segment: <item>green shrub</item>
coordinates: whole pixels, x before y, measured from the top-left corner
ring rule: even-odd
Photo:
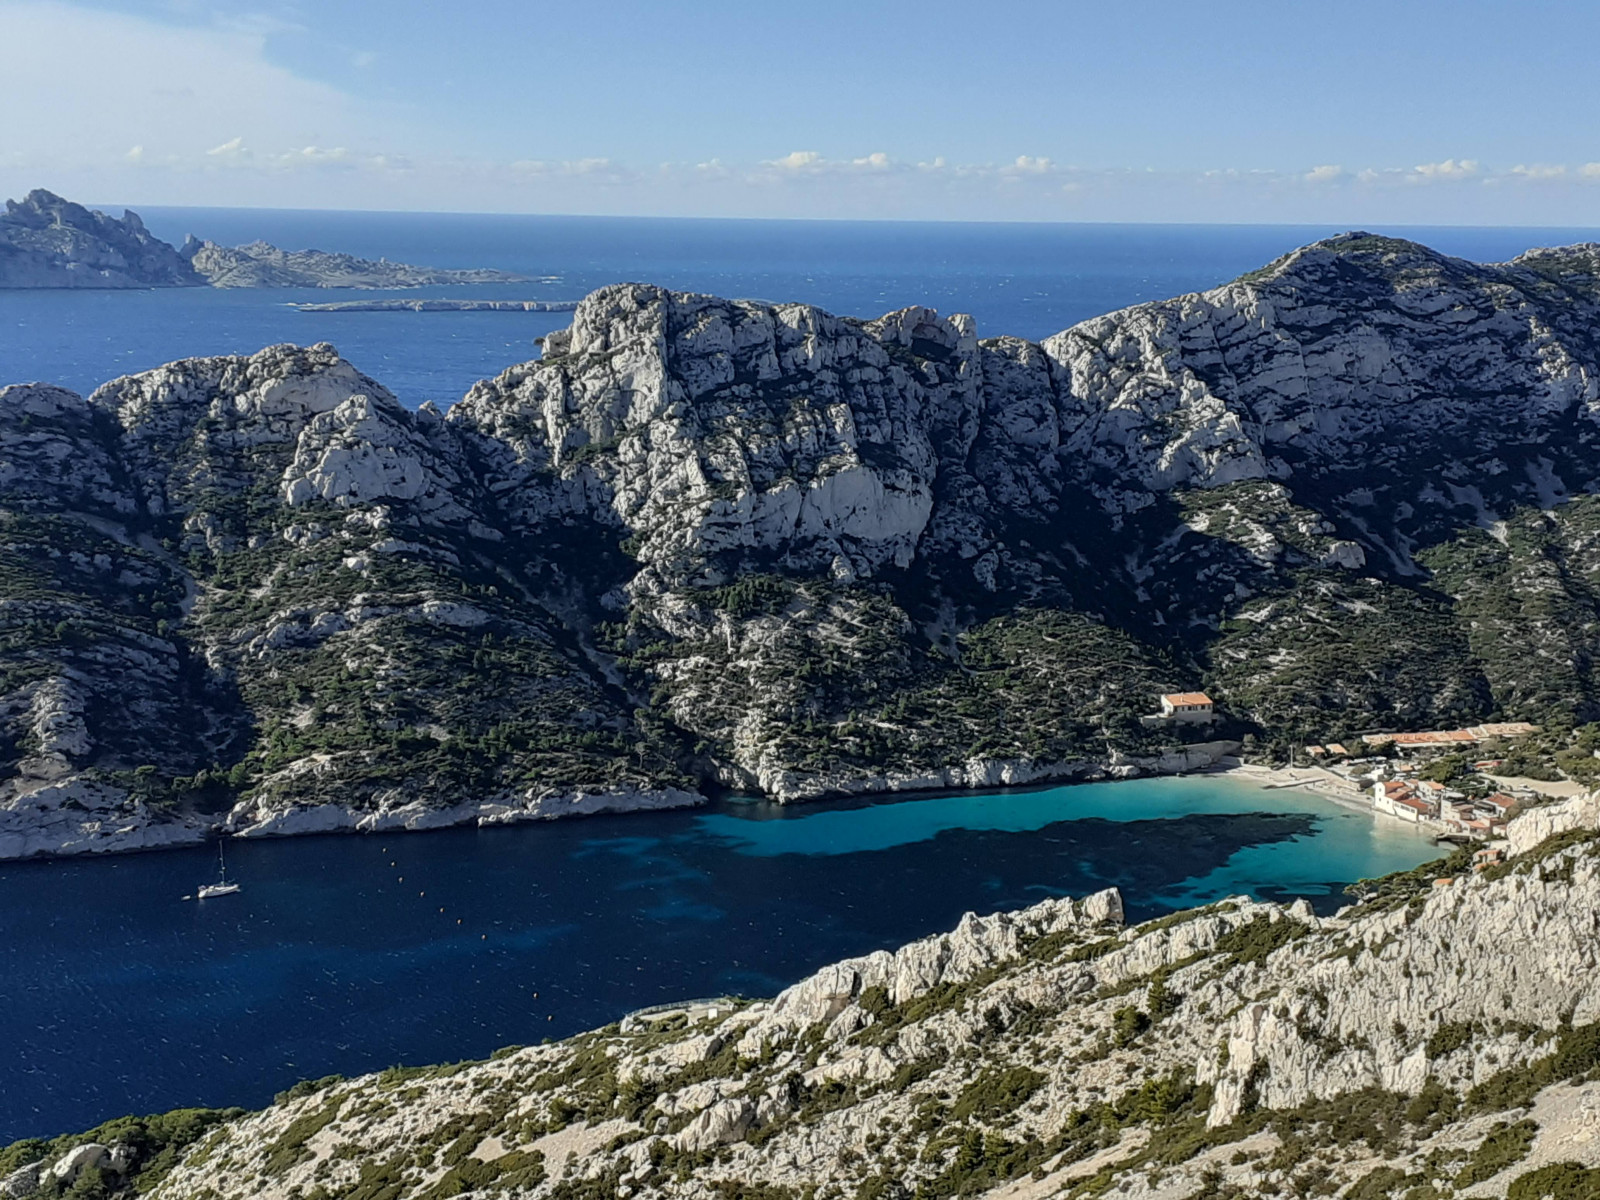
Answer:
[[[1002,1070],[984,1072],[960,1093],[952,1110],[952,1117],[959,1122],[974,1118],[992,1123],[1011,1114],[1031,1097],[1048,1080],[1044,1074],[1023,1065]]]
[[[1307,933],[1307,927],[1287,918],[1274,921],[1265,916],[1257,916],[1247,923],[1233,928],[1218,938],[1214,948],[1216,953],[1228,956],[1230,964],[1261,964],[1273,952]]]
[[[1521,1175],[1510,1184],[1507,1193],[1507,1200],[1591,1200],[1600,1195],[1600,1167],[1586,1168],[1577,1162],[1567,1161],[1545,1166]]]
[[[1425,1052],[1430,1059],[1442,1057],[1466,1045],[1475,1031],[1471,1022],[1445,1022],[1430,1035],[1425,1045]]]
[[[1151,1018],[1148,1014],[1134,1006],[1126,1006],[1116,1010],[1113,1014],[1113,1021],[1111,1034],[1113,1045],[1119,1048],[1129,1045],[1152,1026]]]
[[[1467,1187],[1490,1179],[1524,1159],[1530,1151],[1538,1131],[1537,1125],[1532,1120],[1523,1120],[1511,1125],[1498,1125],[1473,1153],[1467,1164],[1457,1175],[1454,1181],[1457,1187]]]

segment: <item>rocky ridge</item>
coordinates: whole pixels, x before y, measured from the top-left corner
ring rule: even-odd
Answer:
[[[1593,246],[1531,252],[1511,264],[1474,265],[1398,240],[1352,233],[1307,247],[1219,289],[1098,317],[1039,343],[978,336],[970,318],[914,307],[871,320],[620,284],[588,296],[538,359],[477,385],[452,409],[408,411],[325,345],[181,362],[109,383],[87,399],[39,384],[0,392],[0,621],[0,855],[131,847],[225,830],[262,833],[512,819],[610,805],[690,803],[712,786],[758,790],[778,799],[1188,769],[1217,758],[1231,738],[1283,744],[1506,717],[1561,725],[1600,716],[1592,666],[1600,652],[1600,440],[1600,314]],[[1217,697],[1226,720],[1213,732],[1145,728],[1156,693],[1199,687]]]
[[[155,1198],[519,1196],[571,1200],[595,1197],[1023,1197],[1120,1195],[1157,1200],[1298,1195],[1355,1198],[1588,1196],[1600,1177],[1600,847],[1594,796],[1583,796],[1512,824],[1520,855],[1477,874],[1463,856],[1369,884],[1366,899],[1334,916],[1237,898],[1126,928],[1116,891],[963,921],[953,932],[827,967],[768,1001],[726,1000],[651,1012],[565,1042],[501,1051],[488,1061],[302,1084],[263,1112],[198,1126],[181,1163],[137,1184]],[[117,1148],[88,1135],[31,1151],[36,1176],[92,1143],[107,1155]]]

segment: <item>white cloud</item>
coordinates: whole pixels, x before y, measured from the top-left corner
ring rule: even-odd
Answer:
[[[1542,164],[1524,165],[1520,164],[1511,168],[1510,175],[1533,181],[1560,179],[1567,177],[1567,168],[1563,165],[1550,165]]]
[[[1414,177],[1424,181],[1458,181],[1477,177],[1480,172],[1480,163],[1472,159],[1447,159],[1439,162],[1420,164],[1413,168]]]
[[[242,136],[237,136],[206,151],[207,156],[218,157],[239,157],[249,153],[244,149]]]
[[[1316,184],[1328,183],[1343,180],[1347,176],[1343,167],[1338,165],[1321,165],[1313,168],[1303,176],[1305,181]]]
[[[817,151],[793,151],[779,159],[772,160],[768,165],[788,170],[802,170],[814,168],[823,163],[823,156]]]

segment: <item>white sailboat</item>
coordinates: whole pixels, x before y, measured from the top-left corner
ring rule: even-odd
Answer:
[[[237,893],[241,891],[241,886],[237,883],[229,882],[226,878],[226,870],[222,843],[219,839],[218,847],[219,855],[219,877],[216,883],[200,885],[196,894],[198,899],[214,898]]]

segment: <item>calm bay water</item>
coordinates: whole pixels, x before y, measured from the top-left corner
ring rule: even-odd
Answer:
[[[1346,882],[1419,864],[1438,852],[1416,831],[1304,794],[1211,776],[783,809],[731,801],[706,810],[584,819],[508,829],[291,839],[230,846],[230,872],[244,883],[241,895],[203,903],[180,900],[215,869],[207,848],[90,860],[18,863],[0,867],[0,1002],[6,1051],[0,1055],[0,1141],[86,1127],[114,1115],[191,1104],[259,1104],[300,1078],[486,1055],[499,1046],[567,1035],[655,1002],[728,992],[767,996],[825,963],[953,927],[965,910],[986,912],[1117,885],[1135,919],[1241,892],[1337,907]]]
[[[812,302],[837,313],[870,317],[915,303],[974,314],[981,335],[1048,336],[1080,320],[1129,305],[1215,286],[1311,240],[1340,231],[1336,227],[977,224],[767,221],[301,212],[264,210],[146,209],[141,212],[153,233],[176,243],[189,232],[231,245],[260,237],[289,248],[312,247],[444,267],[493,267],[535,277],[533,283],[397,292],[187,289],[141,292],[0,292],[0,383],[42,379],[86,392],[108,379],[186,356],[251,352],[271,343],[332,341],[349,359],[413,406],[429,398],[447,407],[475,381],[538,355],[533,339],[569,323],[564,314],[490,313],[297,313],[286,302],[391,295],[575,300],[601,285],[632,280],[728,296]],[[1533,246],[1595,239],[1594,230],[1556,229],[1395,228],[1386,230],[1480,262],[1503,260]]]

